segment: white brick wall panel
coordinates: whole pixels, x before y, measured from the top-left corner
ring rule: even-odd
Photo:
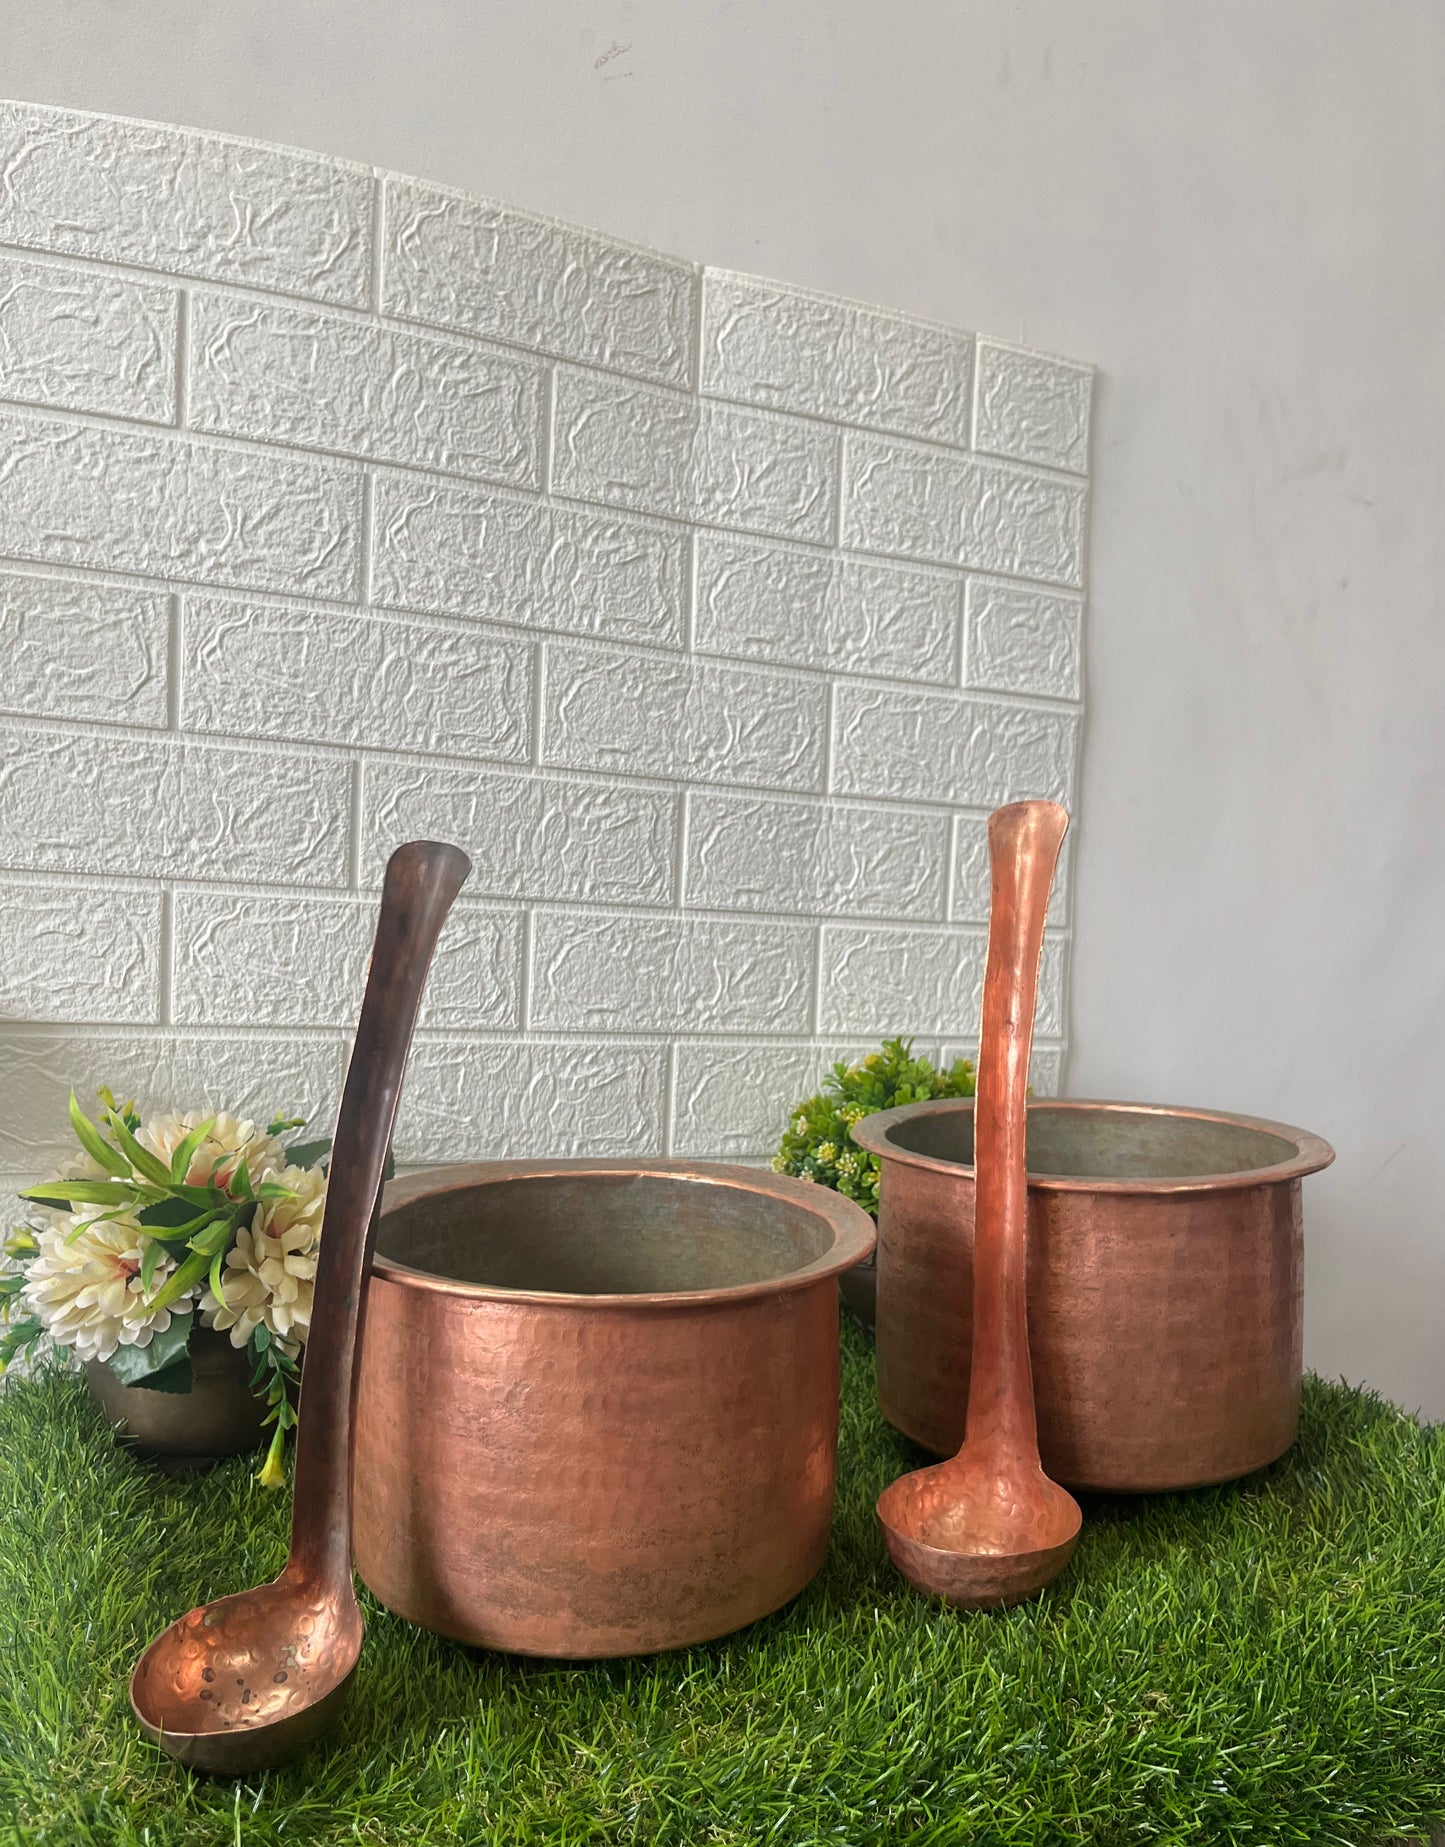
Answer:
[[[52,720],[68,718],[164,728],[167,714],[168,598],[162,593],[0,571],[0,653],[6,670],[0,676],[0,707]]]
[[[978,354],[978,397],[975,445],[980,450],[1082,473],[1087,469],[1092,369],[1055,361],[1038,354],[980,340]]]
[[[353,1028],[358,1017],[375,923],[375,903],[369,898],[315,898],[284,895],[245,896],[183,890],[175,893],[172,969],[172,1018],[177,1024],[331,1026]],[[419,1024],[431,1028],[515,1029],[519,1023],[521,915],[460,904],[449,915],[428,978]]]
[[[525,760],[529,747],[533,647],[526,641],[369,618],[359,613],[188,596],[183,621],[182,724],[187,730],[227,735],[316,740],[481,759]]]
[[[984,932],[932,932],[824,926],[821,948],[822,972],[819,1028],[822,1032],[882,1036],[938,1033],[975,1034],[986,947]]]
[[[178,298],[175,289],[149,286],[93,272],[8,258],[0,259],[0,396],[16,401],[165,422],[174,421],[176,405]]]
[[[375,484],[372,598],[378,605],[677,647],[682,643],[686,586],[686,540],[678,529],[620,515],[589,512],[402,475],[378,474]]]
[[[678,1032],[807,1032],[812,992],[813,930],[804,927],[678,918],[591,916],[542,912],[534,919],[531,1018],[536,1027],[586,1032],[600,1030]]]
[[[455,841],[472,857],[474,868],[468,888],[477,894],[615,903],[668,904],[672,899],[678,797],[649,790],[489,771],[371,761],[364,768],[362,865],[368,883],[379,884],[388,854],[409,838],[427,837]]]
[[[357,585],[360,475],[350,464],[205,445],[163,434],[82,425],[0,411],[0,455],[6,459],[5,491],[0,497],[0,556],[164,575],[187,581],[345,598]]]
[[[989,915],[991,878],[986,819],[959,815],[955,820],[954,871],[951,917],[956,922],[987,923]],[[1070,834],[1063,843],[1051,889],[1048,917],[1050,923],[1061,926],[1068,921],[1069,882],[1073,840]]]
[[[1085,485],[1008,464],[946,456],[869,437],[848,436],[844,471],[843,542],[858,549],[935,563],[957,565],[1071,587],[1082,585]]]
[[[311,310],[199,294],[192,306],[191,422],[198,429],[438,469],[521,486],[539,484],[542,370],[535,362],[461,342],[433,339]]]
[[[960,580],[940,573],[916,571],[823,552],[764,545],[706,530],[698,535],[696,647],[705,652],[879,676],[952,683],[956,680],[960,600]]]
[[[541,760],[557,766],[798,789],[822,788],[827,717],[825,687],[817,681],[779,677],[689,660],[551,643],[545,649]]]
[[[102,886],[4,880],[0,886],[0,1015],[14,1020],[154,1023],[158,1018],[161,909],[161,893]]]
[[[948,818],[938,814],[856,808],[834,802],[819,805],[698,790],[690,796],[685,902],[702,909],[783,912],[811,916],[872,916],[941,918],[948,847]]]
[[[312,885],[344,884],[351,771],[349,764],[274,751],[252,752],[124,734],[86,736],[55,730],[0,727],[0,863],[11,869],[218,878]]]
[[[842,794],[942,802],[984,808],[1026,798],[1048,798],[1070,805],[1078,717],[1066,710],[987,703],[958,695],[840,683],[836,691],[834,787]]]
[[[408,837],[457,839],[476,867],[438,956],[410,1086],[410,1158],[611,1150],[767,1157],[794,1089],[814,1089],[836,1049],[869,1050],[886,1033],[971,1036],[986,912],[981,814],[1031,793],[1069,799],[1078,726],[1090,369],[880,310],[697,266],[407,178],[215,135],[0,103],[0,710],[0,909],[12,945],[0,990],[18,1052],[0,1063],[0,1171],[32,1177],[69,1148],[64,1096],[108,1079],[153,1103],[332,1108],[386,856]],[[1040,1057],[1060,1058],[1067,935],[1048,948]]]
[[[400,317],[493,338],[659,382],[680,385],[687,383],[696,276],[692,266],[548,219],[458,195],[403,178],[386,179],[383,309]]]
[[[942,327],[750,277],[709,270],[704,275],[702,390],[713,395],[968,447],[973,339]]]
[[[839,437],[820,424],[655,390],[611,377],[562,369],[557,374],[553,482],[559,493],[667,516],[822,543],[831,536],[837,490]]]
[[[1041,695],[1077,701],[1081,694],[1081,651],[1082,605],[1080,599],[1036,592],[1017,585],[972,578],[967,589],[967,647],[964,682],[971,688]]]
[[[373,182],[368,172],[342,162],[191,131],[14,102],[0,105],[0,242],[297,294],[346,305],[364,306],[369,285]]]
[[[573,1156],[658,1155],[662,1149],[664,1100],[664,1049],[653,1045],[438,1040],[424,1037],[413,1046],[398,1121],[396,1152],[399,1163]]]
[[[119,1098],[133,1097],[142,1114],[163,1108],[227,1110],[264,1124],[276,1113],[305,1118],[318,1136],[331,1133],[345,1050],[339,1038],[305,1038],[293,1031],[267,1036],[223,1032],[199,1036],[78,1028],[67,1031],[11,1032],[0,1037],[0,1094],[6,1101],[0,1116],[0,1165],[39,1180],[77,1151],[66,1113],[71,1087],[88,1115],[95,1116],[98,1087],[108,1083]]]

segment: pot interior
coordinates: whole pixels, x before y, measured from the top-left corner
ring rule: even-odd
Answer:
[[[1291,1161],[1299,1151],[1294,1142],[1245,1124],[1164,1112],[1110,1108],[1051,1109],[1047,1104],[1032,1104],[1027,1116],[1027,1165],[1030,1176],[1093,1179],[1172,1179],[1245,1173]],[[923,1114],[891,1126],[887,1139],[900,1149],[936,1159],[973,1166],[973,1108]]]
[[[664,1174],[591,1174],[540,1174],[439,1190],[384,1213],[378,1229],[377,1254],[414,1270],[474,1286],[583,1296],[688,1293],[764,1283],[800,1270],[828,1253],[834,1240],[827,1222],[801,1205],[740,1187]]]

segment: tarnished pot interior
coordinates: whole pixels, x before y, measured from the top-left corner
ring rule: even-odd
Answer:
[[[833,1498],[838,1388],[837,1275],[872,1248],[873,1223],[860,1208],[826,1190],[751,1169],[682,1163],[512,1162],[447,1168],[395,1182],[386,1191],[369,1291],[356,1435],[355,1557],[366,1584],[398,1614],[464,1642],[526,1654],[586,1658],[677,1648],[735,1630],[789,1601],[814,1576],[826,1550]]]
[[[1234,1478],[1273,1460],[1291,1444],[1297,1428],[1302,1361],[1301,1178],[1334,1158],[1326,1142],[1284,1125],[1209,1112],[1130,1104],[1037,1100],[1029,1109],[1029,1325],[1043,1466],[1070,1487],[1118,1491],[1176,1489]],[[882,1157],[876,1328],[879,1397],[889,1422],[930,1450],[951,1455],[963,1438],[968,1390],[974,1190],[972,1101],[947,1099],[879,1113],[854,1126],[856,1140]]]

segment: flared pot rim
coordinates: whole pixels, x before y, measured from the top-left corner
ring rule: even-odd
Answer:
[[[377,1250],[370,1265],[374,1275],[402,1285],[472,1301],[590,1309],[653,1311],[732,1305],[801,1291],[843,1273],[870,1255],[877,1241],[874,1221],[862,1207],[833,1190],[801,1179],[739,1164],[669,1159],[567,1158],[462,1162],[430,1168],[392,1180],[384,1189],[380,1209],[382,1224],[390,1214],[437,1194],[540,1178],[590,1176],[621,1179],[655,1176],[724,1187],[796,1206],[823,1222],[831,1237],[830,1247],[803,1267],[760,1280],[710,1289],[627,1293],[592,1293],[537,1290],[466,1281],[408,1265]]]
[[[1029,1100],[1030,1113],[1045,1112],[1145,1114],[1221,1124],[1255,1132],[1293,1144],[1295,1151],[1288,1159],[1255,1168],[1218,1173],[1120,1177],[1052,1174],[1030,1170],[1027,1181],[1031,1191],[1165,1195],[1214,1192],[1266,1186],[1292,1181],[1331,1165],[1336,1152],[1323,1138],[1281,1122],[1213,1109],[1116,1100],[1036,1097]],[[904,1105],[870,1114],[852,1125],[852,1137],[859,1146],[882,1159],[948,1176],[974,1175],[974,1164],[946,1160],[907,1149],[893,1140],[893,1131],[901,1124],[930,1115],[972,1114],[974,1098],[941,1098]]]

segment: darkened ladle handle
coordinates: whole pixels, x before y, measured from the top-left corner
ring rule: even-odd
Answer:
[[[988,823],[992,892],[975,1102],[975,1205],[972,1357],[965,1446],[979,1444],[1038,1460],[1037,1430],[1027,1331],[1027,1084],[1040,963],[1050,887],[1069,818],[1062,806],[1033,800],[995,810]]]
[[[295,1459],[291,1547],[286,1576],[319,1586],[351,1581],[351,1459],[356,1377],[364,1304],[364,1282],[374,1241],[382,1183],[411,1038],[430,962],[446,916],[472,867],[466,855],[451,845],[414,841],[396,850],[387,867],[365,993],[340,1106],[332,1153],[314,1293],[315,1309],[306,1349]]]

